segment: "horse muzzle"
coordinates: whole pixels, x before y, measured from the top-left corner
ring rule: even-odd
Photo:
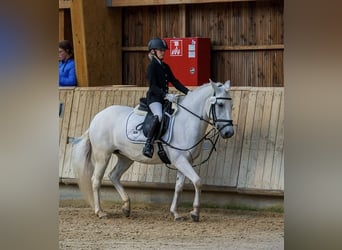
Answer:
[[[234,135],[234,128],[231,124],[227,124],[223,126],[222,127],[218,126],[219,134],[220,132],[221,137],[225,139],[230,138]]]

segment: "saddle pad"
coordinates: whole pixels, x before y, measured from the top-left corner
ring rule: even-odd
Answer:
[[[142,123],[144,122],[145,116],[138,115],[134,113],[134,111],[129,114],[126,124],[126,135],[127,137],[132,143],[143,144],[146,142],[147,138],[144,136],[142,128]],[[171,116],[170,119],[169,126],[167,130],[163,136],[161,137],[164,141],[168,143],[171,139],[174,121],[174,116]]]

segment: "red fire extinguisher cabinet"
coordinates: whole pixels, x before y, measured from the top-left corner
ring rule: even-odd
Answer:
[[[209,38],[188,37],[186,38],[163,38],[167,44],[168,48],[165,53],[164,60],[171,68],[176,78],[183,84],[187,86],[198,86],[203,84],[209,82],[210,74],[210,59],[211,47]]]

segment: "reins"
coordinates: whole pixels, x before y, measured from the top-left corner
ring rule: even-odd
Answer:
[[[160,139],[161,142],[170,147],[177,150],[182,151],[189,151],[194,148],[196,147],[205,140],[208,140],[211,144],[211,148],[208,157],[199,163],[194,165],[193,164],[193,168],[197,167],[203,164],[209,160],[214,149],[216,152],[216,145],[219,138],[219,132],[224,128],[227,126],[233,126],[232,120],[218,119],[217,118],[215,110],[215,104],[212,103],[210,107],[209,114],[210,112],[213,116],[213,123],[209,120],[204,119],[203,116],[200,116],[177,102],[175,102],[177,106],[181,107],[182,108],[194,116],[212,126],[212,128],[196,143],[192,146],[188,148],[185,149],[176,147],[168,143],[162,139]],[[216,126],[216,122],[227,122],[227,124],[221,128],[219,130]],[[216,97],[216,99],[233,100],[229,97]],[[216,132],[210,137],[207,136],[211,133],[216,130]],[[172,168],[167,165],[169,164],[164,164],[170,169],[177,170],[174,168]],[[214,140],[211,139],[215,136]],[[192,159],[191,152],[190,154],[190,155]]]

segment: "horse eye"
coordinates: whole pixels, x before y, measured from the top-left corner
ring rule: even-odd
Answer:
[[[218,103],[219,108],[220,107],[223,107],[225,105],[222,103]]]

